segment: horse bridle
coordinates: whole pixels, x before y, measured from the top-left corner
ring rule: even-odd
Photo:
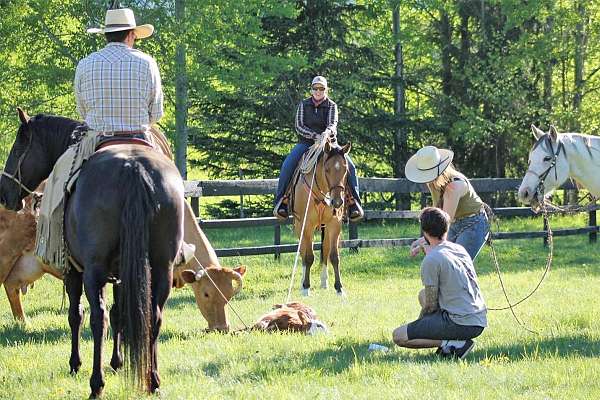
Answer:
[[[323,166],[323,174],[328,187],[328,192],[324,193],[319,186],[318,181],[316,179],[315,183],[319,192],[323,197],[323,201],[325,201],[329,206],[330,204],[330,199],[329,195],[333,189],[339,188],[343,191],[345,190],[345,186],[340,184],[332,186],[329,186],[329,181],[327,175],[324,171],[325,161],[325,157],[322,158]],[[346,165],[346,174],[348,169]]]
[[[550,161],[550,165],[543,173],[539,173],[529,168],[525,173],[531,173],[538,177],[539,181],[536,190],[536,194],[544,193],[544,183],[546,178],[554,167],[555,180],[558,180],[557,171],[557,163],[558,157],[561,151],[566,155],[566,150],[565,150],[563,142],[557,139],[558,145],[555,153],[550,136],[547,136],[547,141],[550,148],[550,153],[552,158]]]
[[[21,165],[30,148],[32,144],[32,139],[33,135],[30,133],[29,141],[24,151],[18,160],[16,170],[16,175],[7,173],[5,170],[2,170],[0,176],[0,181],[2,177],[6,177],[16,183],[19,187],[30,195],[34,193],[34,191],[30,189],[21,182]]]

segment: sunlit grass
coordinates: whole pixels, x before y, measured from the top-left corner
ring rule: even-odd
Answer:
[[[319,265],[312,268],[313,296],[300,299],[298,273],[292,297],[313,306],[331,330],[331,334],[309,337],[299,335],[254,333],[237,335],[204,334],[205,323],[197,309],[190,288],[174,290],[168,302],[159,347],[159,359],[162,376],[161,398],[174,399],[222,398],[269,399],[315,398],[320,399],[372,398],[391,399],[594,399],[600,397],[600,330],[598,296],[600,265],[599,244],[589,245],[586,236],[555,238],[553,269],[537,293],[516,310],[518,316],[528,328],[539,333],[534,335],[519,326],[508,311],[489,312],[490,327],[477,340],[475,351],[463,362],[439,360],[428,350],[414,351],[395,348],[391,342],[391,329],[415,318],[418,314],[416,294],[420,287],[419,259],[407,257],[407,248],[383,249],[361,249],[357,255],[342,250],[342,278],[349,297],[340,299],[332,289],[319,289]],[[68,375],[69,331],[66,313],[61,309],[62,283],[46,276],[23,299],[29,319],[26,325],[13,322],[7,300],[0,299],[0,399],[78,399],[87,397],[92,358],[92,345],[87,317],[82,340],[83,367],[77,377]],[[274,304],[285,301],[294,254],[285,254],[279,262],[268,256],[223,259],[229,265],[242,262],[248,266],[243,290],[232,303],[246,324],[250,324]],[[532,290],[541,277],[547,253],[541,239],[496,241],[496,245],[507,291],[511,299],[518,299]],[[211,230],[206,233],[217,248],[272,243],[272,228],[257,229]],[[485,299],[490,307],[504,307],[505,300],[486,247],[477,260],[476,265]],[[360,225],[360,237],[411,237],[419,233],[414,221],[400,224]],[[108,364],[112,342],[108,340],[104,352],[107,384],[104,399],[140,398],[124,382],[121,373],[112,373]],[[502,231],[541,230],[540,218],[501,221]],[[561,217],[552,219],[552,227],[585,226],[585,217]],[[374,342],[384,344],[393,350],[387,353],[368,353],[367,346]],[[230,321],[235,328],[244,327],[243,323],[230,313]],[[292,243],[293,235],[285,227],[285,240]]]

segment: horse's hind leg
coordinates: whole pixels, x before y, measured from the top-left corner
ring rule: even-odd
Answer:
[[[152,263],[152,306],[151,337],[150,341],[151,357],[150,390],[152,394],[159,389],[160,383],[160,376],[158,370],[158,359],[157,348],[158,338],[162,322],[164,305],[169,295],[171,289],[172,275],[172,269],[168,267],[169,263],[162,263],[161,266],[166,266],[156,268],[156,263]]]
[[[321,273],[321,288],[326,289],[328,288],[328,262],[330,251],[331,246],[327,236],[327,228],[322,228],[321,240],[322,244],[321,253],[321,260],[320,258],[322,268]]]
[[[107,318],[105,296],[105,288],[107,281],[106,272],[107,268],[100,264],[95,265],[91,264],[85,264],[83,277],[86,296],[90,305],[90,323],[94,341],[93,371],[90,380],[91,393],[90,398],[95,398],[101,395],[105,384],[104,375],[102,368],[102,358],[104,339],[107,326]]]
[[[314,261],[313,242],[313,237],[314,228],[310,226],[310,229],[306,228],[305,229],[302,242],[300,245],[300,251],[302,259],[303,274],[302,275],[302,287],[301,292],[303,296],[310,296],[310,270],[312,265]]]
[[[70,368],[70,373],[73,375],[77,373],[81,367],[80,346],[80,337],[84,313],[84,309],[81,303],[81,297],[83,289],[82,274],[73,268],[71,268],[65,277],[65,283],[67,294],[69,298],[69,306],[68,319],[71,332],[71,353],[69,362]]]
[[[110,311],[110,324],[113,336],[113,350],[110,365],[115,371],[121,368],[123,365],[122,342],[123,334],[118,305],[119,303],[119,297],[120,287],[118,283],[113,285],[113,296],[114,302]]]

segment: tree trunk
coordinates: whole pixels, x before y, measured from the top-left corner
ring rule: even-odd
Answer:
[[[586,8],[585,6],[586,0],[577,0],[575,4],[578,20],[575,29],[574,82],[573,111],[573,117],[570,128],[571,131],[578,132],[581,130],[580,116],[581,110],[581,105],[583,97],[583,87],[585,83],[583,77],[587,40],[586,28],[587,22]],[[570,204],[576,204],[578,200],[578,190],[570,190],[569,201]]]
[[[552,100],[553,92],[552,79],[553,67],[555,62],[554,57],[550,60],[547,60],[545,64],[544,70],[543,83],[543,99],[544,109],[547,111],[548,115],[551,113],[553,106],[553,98]],[[551,16],[549,16],[546,21],[544,32],[545,36],[549,36],[553,35],[554,18]]]
[[[177,36],[175,68],[176,78],[176,147],[175,162],[183,178],[187,179],[187,146],[188,142],[187,129],[188,99],[188,80],[186,68],[185,19],[185,0],[175,0],[175,16],[177,23]]]
[[[394,140],[394,155],[394,176],[397,178],[404,176],[404,167],[408,158],[408,143],[406,130],[404,122],[406,117],[404,72],[403,51],[400,35],[400,3],[394,6],[392,11],[393,23],[393,31],[395,43],[395,50],[394,48],[395,60],[394,89],[394,109],[395,119],[398,125],[395,129]],[[400,210],[405,209],[410,209],[410,195],[395,194],[396,202],[396,209]]]

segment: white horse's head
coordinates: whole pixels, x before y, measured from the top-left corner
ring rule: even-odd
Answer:
[[[531,127],[534,136],[537,140],[529,154],[529,167],[521,183],[518,194],[521,201],[526,204],[531,204],[532,208],[537,208],[544,197],[566,181],[569,176],[569,165],[567,159],[565,150],[559,134],[554,126],[551,126],[548,134],[533,125]]]

